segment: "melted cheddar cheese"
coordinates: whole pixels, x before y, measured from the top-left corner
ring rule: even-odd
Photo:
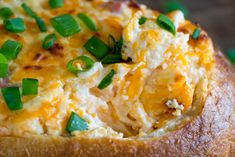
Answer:
[[[141,135],[152,132],[157,128],[162,128],[167,121],[183,115],[192,108],[194,94],[197,84],[202,80],[207,80],[213,65],[213,45],[203,30],[198,40],[194,40],[190,37],[197,26],[184,19],[182,12],[176,11],[167,15],[173,22],[177,31],[176,36],[159,27],[156,22],[159,13],[148,9],[143,5],[134,8],[127,2],[118,2],[102,0],[87,1],[83,0],[66,0],[63,7],[56,9],[51,9],[47,0],[27,1],[27,5],[44,19],[49,30],[45,33],[41,33],[33,19],[27,15],[20,6],[21,0],[0,0],[0,6],[10,7],[14,12],[13,17],[22,17],[27,27],[25,32],[17,34],[9,33],[4,29],[2,21],[0,21],[0,46],[8,39],[17,40],[24,45],[16,60],[10,62],[9,84],[15,84],[20,85],[23,78],[35,78],[39,80],[39,91],[37,96],[26,96],[22,97],[23,109],[16,111],[10,111],[0,93],[0,135],[44,134],[51,135],[64,135],[68,134],[65,129],[67,122],[72,111],[75,112],[87,122],[89,130],[82,132],[74,132],[74,136],[88,136],[92,137],[103,136],[113,136],[117,137]],[[121,52],[123,59],[131,58],[132,62],[104,65],[82,47],[94,34],[107,43],[110,33],[118,40],[122,36],[124,41]],[[51,50],[44,50],[41,45],[43,39],[48,33],[55,33],[49,19],[67,12],[75,18],[82,28],[81,32],[69,37],[65,38],[57,34],[58,39]],[[95,60],[95,64],[89,71],[75,75],[66,68],[67,62],[81,55],[86,55]],[[80,12],[86,13],[96,21],[98,28],[97,32],[90,31],[76,16]],[[97,86],[112,68],[116,72],[112,84],[100,91]],[[176,110],[166,104],[174,100],[183,107],[177,116],[173,114]],[[138,24],[142,15],[149,19],[142,25]]]

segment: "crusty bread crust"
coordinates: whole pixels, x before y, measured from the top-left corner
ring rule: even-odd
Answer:
[[[38,136],[20,137],[0,137],[0,157],[134,157],[180,157],[198,156],[202,157],[206,156],[231,157],[235,154],[235,120],[234,116],[235,96],[235,69],[226,60],[224,56],[218,51],[216,57],[216,79],[217,85],[212,87],[212,89],[207,97],[204,107],[201,114],[189,123],[185,124],[182,128],[169,133],[159,138],[149,138],[145,140],[101,138],[94,139],[82,138]]]

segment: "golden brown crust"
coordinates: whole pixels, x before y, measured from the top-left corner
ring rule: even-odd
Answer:
[[[147,157],[170,156],[168,157],[181,156],[198,156],[202,157],[204,156],[233,157],[235,150],[235,122],[234,117],[235,95],[235,70],[225,59],[222,53],[218,52],[216,58],[216,76],[218,81],[216,86],[213,86],[211,91],[206,100],[202,113],[192,121],[180,129],[165,135],[157,139],[136,140],[103,138],[97,139],[92,139],[61,137],[35,136],[27,137],[0,137],[0,157],[94,157],[130,157],[134,156],[139,157],[143,156]]]

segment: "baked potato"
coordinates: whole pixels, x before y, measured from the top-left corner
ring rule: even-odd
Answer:
[[[166,15],[159,13],[133,1],[83,0],[69,0],[65,1],[41,0],[35,1],[29,0],[24,3],[19,0],[1,0],[0,16],[3,20],[0,24],[0,85],[1,89],[0,100],[0,157],[105,157],[134,156],[138,157],[175,156],[205,156],[232,157],[235,153],[235,121],[234,116],[235,94],[235,69],[225,58],[219,49],[215,47],[207,33],[199,26],[185,19],[182,11],[175,11]]]

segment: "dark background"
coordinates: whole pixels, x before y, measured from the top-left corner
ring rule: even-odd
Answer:
[[[206,30],[212,38],[216,45],[218,46],[225,52],[232,48],[234,49],[235,47],[235,0],[178,0],[178,2],[182,4],[188,9],[189,13],[187,18],[194,22],[198,22],[202,27],[202,28]],[[163,12],[167,9],[166,8],[165,4],[168,0],[139,0],[139,2],[146,4],[148,7],[159,10]]]

